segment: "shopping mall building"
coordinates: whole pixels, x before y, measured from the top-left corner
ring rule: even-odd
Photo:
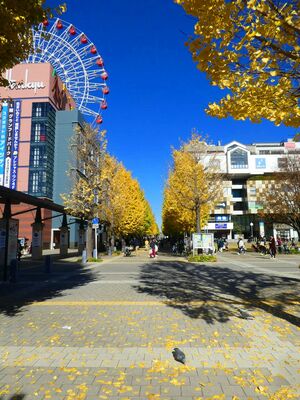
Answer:
[[[262,236],[279,235],[286,239],[297,238],[297,232],[293,230],[290,226],[283,224],[268,224],[259,216],[258,211],[260,207],[260,199],[262,194],[272,183],[272,174],[280,169],[284,165],[286,156],[290,154],[300,154],[300,143],[289,139],[287,141],[279,142],[255,143],[248,145],[233,141],[224,146],[218,145],[209,146],[209,153],[213,156],[215,165],[226,178],[223,183],[223,200],[218,204],[210,218],[209,222],[205,229],[210,232],[214,233],[216,237],[226,237],[229,239],[233,238],[242,232],[247,239],[251,236],[257,237]]]
[[[5,73],[9,83],[9,87],[0,87],[1,113],[0,162],[0,185],[35,196],[52,200],[56,203],[62,204],[61,193],[68,193],[71,183],[67,174],[72,156],[69,145],[75,126],[82,123],[83,119],[76,107],[75,102],[49,63],[33,63],[31,64],[20,64]],[[44,248],[50,247],[55,242],[59,242],[59,227],[61,223],[61,218],[52,218],[52,211],[42,209],[44,222],[43,236]],[[34,221],[35,214],[32,210],[16,217],[20,220],[19,227],[19,238],[26,238],[31,242],[31,225]],[[32,208],[32,206],[22,204],[13,206],[12,213]],[[71,246],[76,244],[76,229],[72,229],[70,240]]]

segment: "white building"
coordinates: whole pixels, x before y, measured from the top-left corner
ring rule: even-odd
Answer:
[[[238,234],[243,233],[245,237],[256,236],[260,236],[279,235],[284,238],[297,238],[297,233],[290,227],[284,224],[274,224],[274,226],[268,226],[264,221],[259,218],[257,211],[259,208],[259,197],[270,184],[270,175],[280,169],[285,161],[286,154],[300,154],[300,142],[296,142],[289,138],[286,142],[282,142],[254,143],[250,145],[245,145],[236,141],[233,141],[224,146],[218,145],[209,146],[208,152],[214,155],[219,171],[227,175],[224,184],[224,199],[215,209],[213,214],[211,214],[209,222],[205,229],[210,232],[214,232],[216,237],[224,236],[231,238]]]

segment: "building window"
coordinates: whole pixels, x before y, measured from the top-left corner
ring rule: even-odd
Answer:
[[[278,158],[278,168],[282,168],[284,169],[286,167],[287,163],[287,158]]]
[[[32,191],[33,193],[37,193],[39,188],[39,173],[37,172],[33,172],[32,175]]]
[[[38,103],[33,103],[32,106],[32,117],[36,118],[47,117],[48,112],[49,110],[49,106],[47,102],[42,102]]]
[[[248,168],[248,156],[247,152],[241,149],[237,148],[238,149],[233,150],[230,155],[231,159],[231,168],[234,169],[244,169]]]
[[[42,115],[42,109],[41,104],[37,104],[35,110],[35,112],[33,116],[36,117],[41,117]]]
[[[40,149],[37,147],[36,146],[33,150],[33,167],[37,167],[39,166],[40,158]]]
[[[245,211],[246,209],[246,204],[243,202],[237,202],[233,204],[233,210],[236,211]]]
[[[266,159],[264,158],[256,158],[255,163],[256,161],[256,168],[259,169],[265,169],[266,167]]]
[[[36,123],[34,126],[34,142],[38,142],[40,141],[41,129],[41,125],[40,123]]]
[[[232,197],[235,198],[240,198],[244,197],[245,192],[244,189],[232,189]]]

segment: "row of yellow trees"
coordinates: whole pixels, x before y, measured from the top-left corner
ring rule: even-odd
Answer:
[[[97,216],[105,225],[110,239],[123,238],[130,236],[150,236],[159,234],[159,230],[150,206],[137,180],[132,177],[131,172],[127,170],[122,163],[108,153],[105,131],[99,132],[90,125],[86,123],[82,129],[78,127],[71,141],[71,147],[76,165],[72,164],[70,175],[73,181],[73,187],[69,193],[62,195],[65,205],[70,213],[89,221],[89,225],[91,229],[91,220]],[[91,231],[89,228],[87,242],[92,244]],[[87,248],[89,254],[92,250]]]

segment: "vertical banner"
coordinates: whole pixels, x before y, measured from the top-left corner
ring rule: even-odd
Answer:
[[[6,137],[7,125],[8,109],[8,105],[6,101],[5,100],[2,104],[2,113],[1,124],[0,145],[0,185],[3,185],[4,181],[4,173],[6,145]]]
[[[21,102],[22,101],[19,100],[15,101],[14,114],[13,130],[12,145],[12,156],[11,173],[10,188],[16,190],[17,188],[17,182],[18,162],[19,148],[20,126],[21,106]]]
[[[14,107],[14,103],[9,103],[8,108],[8,116],[7,129],[6,150],[5,155],[4,176],[4,186],[9,188],[10,186],[11,165],[12,163],[12,149],[13,129]]]
[[[259,222],[259,233],[261,237],[264,237],[265,235],[265,231],[264,222]]]

